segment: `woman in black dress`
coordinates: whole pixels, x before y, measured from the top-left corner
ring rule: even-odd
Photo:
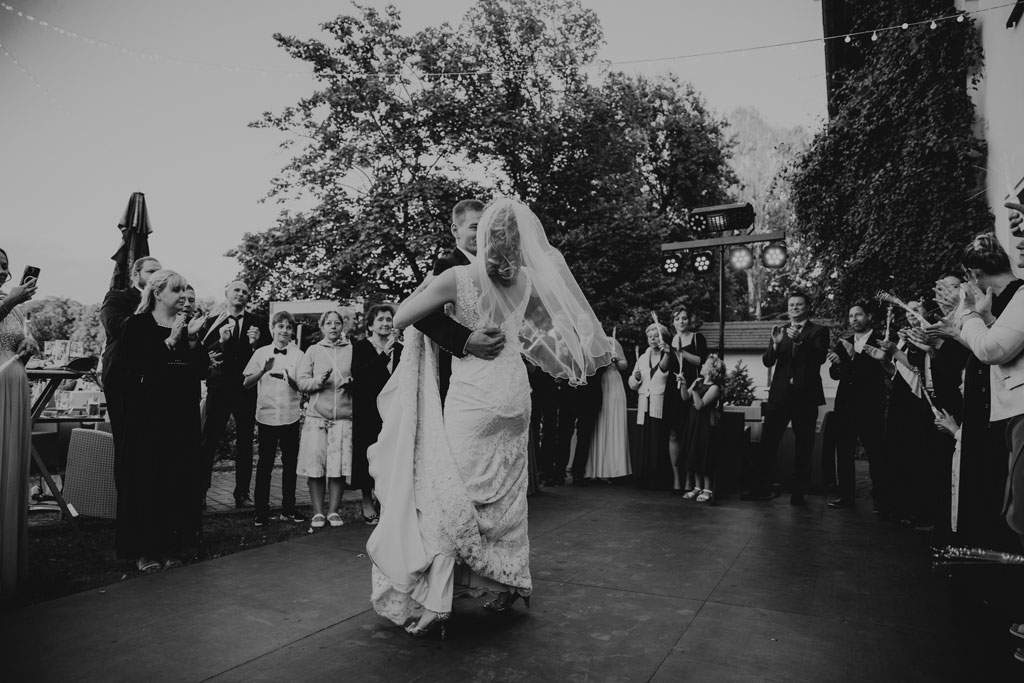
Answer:
[[[393,325],[394,309],[388,305],[378,305],[370,308],[366,317],[368,335],[353,344],[352,372],[353,384],[353,441],[352,488],[359,487],[362,491],[362,511],[364,522],[372,526],[378,524],[379,516],[373,498],[374,482],[368,471],[367,448],[376,442],[382,427],[382,421],[377,406],[377,397],[393,373],[400,360],[402,345],[396,342]]]
[[[119,549],[137,558],[137,568],[146,572],[181,563],[182,556],[196,552],[201,522],[201,504],[204,486],[199,451],[200,431],[200,383],[209,373],[209,358],[197,335],[204,320],[201,316],[190,322],[183,310],[187,283],[180,274],[163,269],[151,275],[135,315],[126,323],[121,340],[130,374],[122,460],[118,469],[118,495],[128,499],[119,501],[117,527]]]
[[[692,476],[686,476],[684,485],[680,486],[680,474],[684,469],[685,458],[686,428],[690,420],[691,404],[688,388],[698,376],[708,354],[707,342],[703,335],[696,331],[699,326],[686,305],[680,305],[673,314],[675,333],[671,343],[672,353],[663,355],[661,370],[671,374],[665,394],[665,420],[669,433],[669,454],[674,473],[674,490],[684,490],[684,498],[694,498],[701,493],[701,488],[695,485]]]

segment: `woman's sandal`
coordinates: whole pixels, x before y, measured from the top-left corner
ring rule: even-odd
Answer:
[[[713,500],[714,494],[712,490],[704,489],[696,498],[696,502],[701,503],[709,502]]]
[[[1024,623],[1016,623],[1011,626],[1009,630],[1010,634],[1020,639],[1024,639]]]
[[[326,517],[321,513],[316,513],[312,518],[310,524],[312,528],[323,528],[326,522]]]
[[[440,632],[440,639],[445,641],[447,633],[447,624],[451,617],[452,612],[445,612],[441,613],[437,613],[435,619],[433,620],[424,627],[420,628],[417,622],[406,627],[406,632],[415,637],[422,637],[427,635],[438,628]]]
[[[342,517],[337,512],[333,512],[328,514],[326,518],[331,527],[338,527],[343,526],[344,523]]]
[[[699,495],[701,490],[696,488],[694,488],[685,492],[682,496],[682,498],[687,500],[691,500],[695,498]]]
[[[163,568],[162,563],[155,559],[144,557],[139,557],[136,563],[137,570],[147,573],[155,572]]]
[[[376,526],[379,522],[380,515],[376,512],[369,516],[363,513],[363,518],[364,524],[371,526]]]

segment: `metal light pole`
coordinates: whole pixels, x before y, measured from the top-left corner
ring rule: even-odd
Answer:
[[[768,242],[785,242],[785,233],[781,231],[766,233],[731,235],[713,238],[661,244],[662,254],[713,248],[718,248],[719,258],[718,297],[719,319],[719,352],[722,359],[725,355],[725,299],[724,295],[725,281],[725,266],[727,247],[735,245]],[[690,212],[695,222],[703,222],[703,227],[712,232],[741,231],[752,229],[755,215],[753,208],[749,203],[698,208]]]

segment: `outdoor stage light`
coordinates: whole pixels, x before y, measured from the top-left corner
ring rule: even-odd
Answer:
[[[753,255],[749,247],[745,245],[738,245],[730,250],[729,260],[730,264],[733,268],[738,270],[749,269],[753,264]]]
[[[768,245],[762,250],[761,259],[764,266],[768,268],[781,268],[786,264],[788,257],[788,250],[784,243],[775,242]]]
[[[712,266],[713,258],[713,253],[710,251],[700,251],[694,253],[692,257],[692,267],[694,272],[701,274],[709,272]]]
[[[752,205],[748,202],[698,208],[691,211],[691,225],[698,231],[722,232],[727,231],[740,231],[748,229],[753,223],[755,215]]]
[[[665,256],[662,264],[663,270],[667,275],[676,275],[680,270],[682,265],[680,256],[676,254],[670,254]]]

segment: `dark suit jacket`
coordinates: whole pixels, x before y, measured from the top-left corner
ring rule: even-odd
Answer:
[[[776,347],[770,343],[761,358],[766,367],[775,367],[769,393],[769,403],[784,405],[791,402],[805,406],[810,405],[819,406],[825,404],[820,368],[826,358],[829,342],[829,333],[827,328],[807,320],[795,344],[784,331],[782,342]],[[783,331],[791,325],[787,322],[783,327]]]
[[[120,290],[110,290],[105,296],[100,309],[100,318],[106,334],[106,342],[102,357],[103,364],[102,379],[104,386],[117,386],[124,383],[126,373],[123,364],[124,353],[120,345],[120,341],[125,325],[134,313],[141,300],[141,293],[135,286]]]
[[[836,412],[844,419],[855,419],[859,415],[866,417],[870,415],[880,420],[884,415],[889,378],[888,373],[882,363],[862,353],[854,353],[852,358],[842,343],[837,343],[832,349],[840,357],[840,363],[831,365],[829,369],[830,378],[839,380],[835,403]],[[881,337],[874,329],[866,342],[870,345],[877,347]],[[842,338],[852,345],[854,341],[854,334]]]
[[[471,334],[470,330],[448,316],[442,311],[438,311],[423,318],[414,325],[418,330],[437,343],[441,350],[438,360],[438,369],[442,401],[446,395],[451,373],[451,356],[462,358],[466,355],[465,346]],[[469,264],[468,258],[458,249],[454,249],[447,255],[436,260],[433,275],[438,275],[452,267]]]
[[[242,332],[240,341],[234,334],[228,341],[220,343],[220,330],[231,318],[218,316],[208,320],[200,331],[200,341],[207,351],[217,351],[221,353],[221,365],[211,370],[207,383],[208,388],[241,389],[244,370],[255,349],[268,345],[271,341],[266,320],[245,310],[242,320]],[[250,345],[247,332],[250,326],[259,328],[260,334],[255,344]],[[255,386],[249,390],[255,392]]]
[[[962,373],[970,353],[966,348],[952,340],[945,340],[943,344],[935,350],[930,359],[930,366],[933,385],[933,396],[935,405],[950,412],[959,423],[963,424],[963,396],[960,389]],[[926,352],[912,345],[908,345],[906,351],[908,358],[921,374],[922,381],[925,377],[925,358]]]

